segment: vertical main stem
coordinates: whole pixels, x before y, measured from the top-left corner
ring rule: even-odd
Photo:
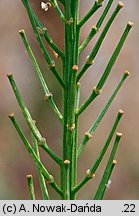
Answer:
[[[63,193],[63,198],[66,200],[74,199],[71,196],[71,192],[76,183],[76,173],[77,150],[76,152],[77,146],[77,129],[78,125],[77,125],[75,120],[76,106],[76,89],[77,87],[76,82],[77,76],[77,72],[73,67],[78,65],[78,51],[79,31],[77,26],[78,18],[78,0],[69,0],[65,1],[65,58],[63,74],[63,78],[66,86],[64,90],[64,99],[63,106],[64,110],[63,121],[63,163],[61,175],[61,181]]]

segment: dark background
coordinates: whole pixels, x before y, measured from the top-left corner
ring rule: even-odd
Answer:
[[[54,100],[61,111],[61,90],[57,82],[54,77],[48,69],[34,37],[26,12],[20,0],[1,0],[0,3],[0,95],[0,199],[28,199],[26,179],[26,175],[32,173],[34,177],[35,187],[37,198],[41,199],[40,191],[34,165],[16,132],[8,118],[9,112],[13,111],[21,125],[26,135],[30,139],[29,130],[23,118],[7,79],[6,74],[12,72],[19,87],[22,95],[31,113],[36,120],[39,128],[43,136],[47,137],[48,145],[60,156],[61,142],[61,127],[57,119],[47,103],[43,101],[43,93],[31,63],[18,32],[20,29],[24,28],[28,37],[39,64],[47,81],[49,87],[54,96]],[[118,162],[117,166],[112,176],[112,187],[107,192],[105,199],[139,199],[139,105],[138,88],[139,76],[138,71],[139,63],[138,59],[139,53],[139,28],[138,24],[139,18],[138,13],[139,1],[135,0],[131,1],[123,1],[125,5],[112,26],[101,48],[94,65],[87,73],[81,81],[81,102],[85,101],[92,90],[92,87],[96,84],[106,65],[129,19],[134,22],[135,26],[130,34],[106,84],[101,95],[86,111],[81,117],[80,126],[80,136],[79,140],[81,141],[84,133],[90,126],[97,116],[114,89],[125,69],[129,70],[131,75],[122,88],[119,94],[102,122],[98,128],[93,138],[84,152],[79,161],[78,168],[79,168],[78,181],[84,176],[85,172],[91,165],[95,159],[109,132],[113,123],[118,110],[122,108],[125,112],[124,116],[118,130],[124,133],[120,145],[116,158]],[[46,13],[40,9],[40,1],[31,0],[33,7],[43,24],[47,27],[55,42],[63,49],[63,25],[55,12],[52,8]],[[104,168],[106,159],[102,163],[94,181],[86,185],[79,194],[78,199],[90,199],[95,192]],[[57,166],[42,152],[44,163],[50,172],[58,179],[59,171]],[[82,30],[81,42],[84,40],[92,25],[94,25],[102,10],[100,9],[96,16],[89,21]],[[84,62],[98,36],[95,37],[81,56],[80,63],[80,67]],[[92,1],[88,0],[85,1],[81,0],[81,16],[83,16],[91,6]],[[109,16],[118,2],[116,0],[108,16]],[[61,66],[60,60],[56,60],[60,72]],[[51,199],[59,198],[52,192]]]

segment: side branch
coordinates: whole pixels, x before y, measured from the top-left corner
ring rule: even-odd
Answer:
[[[60,18],[63,22],[65,22],[65,18],[60,8],[59,7],[58,2],[57,4],[57,0],[50,0],[51,5],[52,4]]]
[[[77,193],[88,181],[95,177],[95,173],[99,166],[102,160],[103,159],[108,148],[114,135],[119,123],[124,112],[121,110],[120,109],[116,118],[112,128],[106,141],[103,147],[94,164],[91,168],[87,170],[86,175],[82,181],[73,189],[73,193]]]
[[[24,30],[20,30],[19,32],[22,38],[24,44],[29,55],[33,65],[35,69],[40,82],[45,94],[45,99],[48,100],[49,103],[51,107],[56,114],[60,121],[62,121],[63,118],[56,105],[53,99],[53,97],[49,90],[43,77],[42,73],[38,64],[36,60],[32,50],[27,39],[26,35]]]
[[[96,129],[105,115],[113,101],[120,89],[126,79],[129,75],[129,72],[127,71],[126,70],[123,76],[113,93],[100,113],[98,117],[94,123],[91,127],[88,132],[86,132],[82,142],[79,147],[78,150],[78,158],[82,152],[86,146],[86,145],[90,139],[90,137],[91,139]]]
[[[122,7],[123,9],[123,3],[119,2],[121,3],[119,3],[106,24],[106,25],[103,30],[100,36],[93,49],[87,58],[87,60],[85,64],[81,70],[81,71],[78,76],[77,79],[77,83],[79,80],[87,70],[93,63],[96,56],[97,55],[100,48],[104,40],[106,35],[112,24],[119,12]]]
[[[109,0],[109,1],[106,6],[101,16],[96,25],[92,26],[92,28],[89,34],[85,40],[81,45],[79,48],[79,53],[81,53],[89,43],[99,30],[105,19],[114,0]]]
[[[37,172],[39,180],[40,186],[42,192],[42,196],[44,200],[49,200],[49,196],[48,191],[47,189],[45,180],[43,175],[39,169],[38,168],[37,166]],[[38,145],[37,141],[33,134],[32,135],[32,139],[34,152],[35,152],[39,160],[41,161],[40,156]]]
[[[31,200],[35,200],[36,199],[35,196],[34,186],[33,181],[33,176],[31,175],[27,175],[27,180],[28,186],[29,196]]]
[[[9,74],[8,77],[9,80],[12,88],[16,97],[18,103],[22,111],[24,117],[30,129],[30,130],[37,140],[39,144],[42,148],[44,145],[46,150],[47,148],[47,153],[49,154],[51,158],[57,162],[60,161],[55,159],[59,158],[51,151],[47,145],[45,137],[44,139],[41,134],[40,133],[40,132],[36,126],[35,122],[32,118],[22,98],[15,82],[13,78],[13,75],[11,74]]]
[[[96,0],[93,6],[92,7],[81,21],[79,22],[78,27],[81,28],[88,20],[103,4],[104,0],[101,1],[97,0]]]
[[[24,0],[24,4],[26,8],[31,24],[37,40],[38,42],[38,44],[42,52],[47,63],[49,68],[55,76],[58,81],[62,86],[63,87],[65,87],[63,80],[62,80],[57,71],[55,65],[54,61],[52,60],[51,59],[47,51],[48,50],[46,50],[40,35],[37,28],[34,18],[32,10],[29,3],[29,0]]]
[[[122,136],[122,133],[117,132],[116,135],[115,141],[111,152],[110,155],[109,159],[107,164],[102,178],[97,191],[95,195],[94,200],[99,200],[103,199],[103,198],[107,184],[109,180],[112,173],[113,168],[113,164],[115,160],[114,161],[115,154],[116,154],[119,143]]]
[[[39,170],[41,171],[45,178],[51,186],[52,187],[56,190],[55,191],[62,196],[62,192],[58,185],[56,184],[52,175],[50,175],[44,166],[40,161],[30,144],[23,133],[16,120],[13,114],[9,115],[9,117],[11,120],[14,126],[23,142],[27,150],[32,158],[36,164]]]

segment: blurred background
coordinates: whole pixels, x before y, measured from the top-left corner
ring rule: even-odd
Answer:
[[[10,0],[0,0],[0,12],[1,16],[0,23],[0,199],[28,199],[28,195],[26,177],[27,174],[33,174],[37,199],[41,199],[41,195],[34,164],[23,145],[8,117],[9,112],[14,112],[27,137],[30,141],[30,133],[19,108],[7,78],[6,74],[12,72],[23,97],[43,136],[47,138],[48,145],[60,156],[62,143],[62,131],[59,122],[47,103],[42,100],[44,96],[33,67],[18,32],[21,29],[25,29],[29,40],[39,64],[42,70],[50,90],[54,96],[54,100],[61,111],[61,88],[49,70],[39,49],[33,34],[25,9],[20,1]],[[139,99],[138,94],[139,72],[138,74],[139,63],[138,59],[139,53],[139,14],[138,16],[139,1],[136,0],[132,1],[123,1],[125,5],[112,26],[101,48],[94,64],[81,80],[81,104],[89,96],[93,86],[97,83],[129,19],[134,22],[135,26],[131,32],[123,48],[101,95],[86,111],[81,117],[79,143],[81,142],[84,132],[88,130],[91,125],[110,96],[121,77],[125,69],[129,70],[131,74],[114,101],[112,105],[95,133],[93,140],[90,141],[86,149],[79,160],[78,167],[79,171],[78,176],[78,182],[84,177],[86,171],[92,164],[104,143],[107,137],[119,109],[123,109],[125,113],[118,129],[123,135],[118,152],[116,156],[118,163],[112,175],[112,186],[107,192],[105,199],[139,199]],[[41,1],[31,0],[32,7],[41,21],[48,29],[50,34],[61,49],[63,50],[63,25],[52,7],[47,13],[40,8]],[[91,199],[95,192],[103,172],[108,156],[108,152],[97,173],[95,180],[89,183],[82,189],[78,195],[78,199]],[[59,169],[51,159],[41,150],[43,162],[59,183]],[[91,27],[95,24],[103,10],[104,6],[96,13],[95,17],[91,18],[82,29],[81,42],[83,42]],[[85,59],[98,37],[99,34],[94,38],[81,56],[80,61],[80,68],[84,63]],[[81,17],[88,11],[94,1],[90,0],[81,1]],[[119,1],[115,1],[107,17],[108,18]],[[56,59],[57,68],[61,71],[61,60]],[[52,199],[58,199],[57,195],[50,188]],[[50,49],[46,46],[51,53]]]

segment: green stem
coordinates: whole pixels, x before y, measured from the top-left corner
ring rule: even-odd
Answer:
[[[65,5],[65,0],[58,0],[61,4]]]
[[[60,77],[56,69],[54,61],[52,61],[47,51],[48,50],[46,50],[40,35],[37,28],[34,18],[32,10],[29,3],[29,0],[24,0],[24,4],[26,8],[28,15],[30,19],[31,24],[37,40],[40,48],[43,54],[45,59],[48,64],[49,69],[50,69],[55,76],[58,81],[62,86],[63,88],[64,86],[63,80]]]
[[[47,29],[45,28],[40,29],[44,32],[43,33],[44,37],[50,46],[58,55],[59,56],[60,56],[62,60],[64,60],[64,56],[63,52],[59,49],[52,39],[48,33]]]
[[[100,36],[93,49],[89,55],[85,64],[81,70],[81,71],[78,76],[77,81],[77,83],[86,71],[92,64],[101,46],[103,41],[104,41],[106,35],[112,24],[120,10],[123,6],[123,4],[119,3],[118,4],[116,8],[109,19]]]
[[[52,4],[60,18],[63,22],[65,22],[65,18],[63,14],[58,5],[57,0],[50,0],[51,5]]]
[[[73,141],[72,154],[72,159],[71,174],[72,178],[71,183],[71,189],[74,190],[72,189],[76,186],[77,182],[77,159],[78,159],[77,155],[77,151],[78,137],[78,125],[79,119],[77,115],[75,118],[75,132]],[[76,102],[76,110],[78,109],[80,101],[80,83],[77,83]],[[71,199],[74,200],[76,199],[76,193],[73,193],[71,190]]]
[[[46,150],[46,151],[50,156],[51,157],[56,161],[58,162],[59,160],[57,156],[51,151],[47,145],[45,138],[43,138],[38,129],[36,126],[35,122],[32,118],[22,98],[15,82],[13,78],[13,75],[11,74],[9,74],[7,75],[13,90],[15,95],[17,99],[17,101],[22,111],[24,117],[31,131],[37,140],[40,146]]]
[[[128,77],[129,73],[130,72],[126,71],[125,72],[123,76],[113,93],[110,98],[107,102],[103,109],[101,111],[98,117],[91,127],[87,133],[86,132],[82,142],[79,147],[78,150],[78,157],[81,154],[89,140],[91,138],[95,131],[98,126],[108,110],[113,101],[120,89],[124,82],[127,77]]]
[[[95,88],[95,92],[94,90],[93,92],[87,100],[80,108],[77,114],[78,115],[82,113],[90,104],[96,97],[101,92],[102,88],[104,85],[114,65],[121,50],[128,35],[133,25],[133,23],[129,22],[127,25],[127,26],[115,50],[106,67],[100,80]],[[97,95],[96,93],[97,91]]]
[[[104,192],[108,181],[112,172],[112,166],[115,155],[117,151],[118,145],[120,141],[122,135],[121,133],[117,133],[116,136],[116,138],[111,152],[110,155],[109,159],[107,164],[102,178],[97,191],[95,195],[94,200],[99,200],[103,198]]]
[[[59,157],[58,159],[58,156],[53,153],[48,146],[43,143],[39,143],[39,145],[43,150],[49,154],[50,157],[51,155],[51,157],[57,164],[61,166],[62,165],[62,161]]]
[[[41,172],[38,168],[37,166],[37,172],[39,180],[40,186],[42,193],[43,199],[45,200],[49,200],[49,196],[46,185],[44,177]],[[41,162],[39,151],[38,144],[36,139],[32,133],[32,139],[34,147],[34,151],[38,157],[38,158]]]
[[[108,185],[110,180],[110,183],[112,183],[111,179],[110,179],[114,168],[117,163],[117,161],[115,160],[113,160],[112,164],[109,171],[109,175],[107,177],[105,181],[106,183],[104,186],[104,190],[103,191],[100,195],[99,198],[96,199],[102,200],[104,196],[105,192],[108,187],[108,189],[112,186],[110,185],[111,186]]]
[[[88,12],[82,19],[79,23],[78,25],[80,29],[85,23],[86,23],[91,16],[93,16],[94,13],[102,6],[103,2],[103,1],[100,3],[99,4],[96,0],[94,4],[92,7]]]
[[[133,25],[133,23],[129,22],[127,25],[123,34],[121,37],[121,38],[112,56],[110,59],[110,60],[100,80],[98,84],[97,83],[97,88],[100,89],[103,87],[113,67],[113,65],[114,65],[121,50],[128,35]]]
[[[42,137],[38,129],[35,124],[35,123],[30,114],[22,98],[15,82],[12,74],[9,74],[7,75],[10,82],[12,88],[16,97],[18,103],[22,111],[24,117],[31,131],[39,142],[42,140]]]
[[[38,64],[33,53],[28,41],[24,30],[20,30],[19,32],[22,38],[24,44],[28,53],[36,71],[38,77],[40,81],[40,82],[45,94],[45,97],[48,101],[51,107],[56,114],[60,121],[62,121],[62,117],[63,118],[56,105],[54,102],[53,97],[49,90],[43,77],[42,73]]]
[[[39,33],[43,34],[44,37],[47,42],[54,51],[63,59],[64,59],[64,55],[63,53],[54,42],[48,33],[47,29],[41,24],[38,18],[32,9],[32,15],[34,18],[34,20],[36,24],[36,26],[39,31]]]
[[[16,120],[13,113],[9,115],[9,117],[11,120],[16,130],[24,144],[28,152],[34,161],[38,168],[44,176],[45,178],[51,186],[51,187],[55,189],[56,192],[62,196],[62,192],[58,185],[56,184],[52,175],[50,175],[44,166],[40,161],[38,157],[28,141],[23,133]]]
[[[89,34],[85,40],[81,45],[79,48],[79,53],[81,53],[93,38],[99,30],[105,19],[114,0],[109,0],[109,1],[106,6],[101,16],[96,25],[97,26],[92,26],[92,28]]]
[[[73,166],[72,165],[73,161],[72,160],[72,153],[73,145],[77,145],[77,143],[74,143],[75,127],[75,121],[76,99],[76,80],[78,68],[78,52],[79,34],[79,30],[77,26],[78,18],[78,0],[72,1],[74,0],[70,0],[65,2],[65,56],[64,73],[63,78],[64,76],[64,82],[66,83],[66,87],[64,90],[64,121],[63,142],[63,155],[62,178],[62,182],[64,194],[64,199],[71,199],[70,195],[71,193],[71,189],[73,181],[76,177],[72,175],[74,174],[76,173],[72,171]],[[69,164],[65,163],[63,163],[69,160]]]
[[[34,188],[33,179],[32,175],[27,175],[27,179],[29,194],[29,196],[31,200],[35,200],[36,199],[35,196]]]
[[[92,167],[87,171],[87,174],[81,182],[74,188],[72,192],[75,193],[76,193],[91,179],[92,179],[93,176],[95,176],[95,173],[99,166],[103,158],[104,157],[107,150],[113,137],[113,135],[114,135],[120,121],[123,114],[123,111],[121,110],[119,110],[118,114],[112,128],[106,141],[101,151]]]

